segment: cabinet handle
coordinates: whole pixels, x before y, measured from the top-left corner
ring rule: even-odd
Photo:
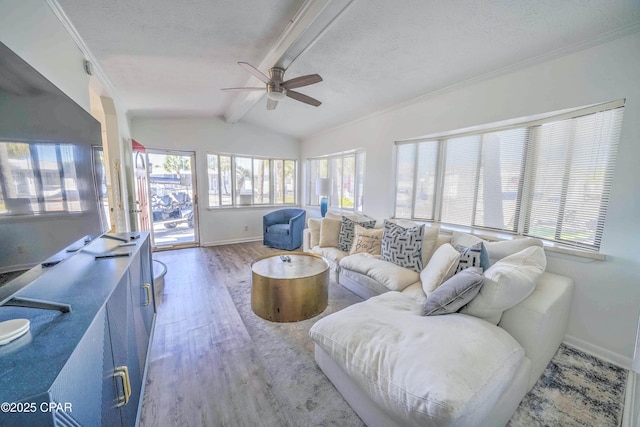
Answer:
[[[131,394],[131,388],[128,370],[127,366],[120,366],[115,369],[114,377],[120,377],[122,381],[123,395],[118,395],[118,404],[115,406],[119,408],[128,404]]]
[[[148,306],[151,303],[152,299],[151,288],[151,284],[146,283],[142,286],[145,290],[146,289],[147,296],[147,300],[145,301],[144,306]]]

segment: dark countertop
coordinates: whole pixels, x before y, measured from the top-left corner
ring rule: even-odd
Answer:
[[[8,306],[0,306],[0,321],[16,318],[27,318],[31,321],[30,332],[0,348],[0,402],[16,402],[48,391],[87,330],[105,304],[127,270],[134,256],[96,259],[95,255],[111,250],[135,252],[147,238],[148,234],[142,234],[135,240],[136,246],[117,248],[121,242],[105,238],[96,239],[73,256],[50,268],[14,296],[52,301],[71,305],[71,312],[63,313],[59,311]],[[133,233],[124,233],[119,236],[128,236]]]

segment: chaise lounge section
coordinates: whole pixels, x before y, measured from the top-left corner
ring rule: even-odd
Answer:
[[[424,233],[421,251],[425,262],[419,273],[366,253],[340,253],[334,266],[338,282],[367,300],[321,319],[310,330],[317,363],[355,411],[370,426],[504,426],[512,416],[525,394],[531,389],[546,367],[564,338],[570,310],[573,282],[571,278],[545,272],[546,262],[541,240],[523,239],[501,242],[487,242],[465,233],[454,233],[451,237],[432,230]],[[483,284],[475,297],[463,307],[442,315],[424,315],[429,298],[435,298],[437,288],[445,289],[451,277],[450,267],[460,265],[454,254],[448,265],[442,263],[444,253],[451,255],[453,247],[470,247],[480,242],[486,251],[488,267],[482,274]],[[429,289],[438,274],[437,287]],[[304,247],[315,252],[327,249]],[[306,235],[305,242],[312,242],[311,235]]]

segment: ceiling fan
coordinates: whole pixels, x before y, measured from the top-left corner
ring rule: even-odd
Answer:
[[[317,83],[323,80],[318,74],[312,74],[298,77],[284,81],[284,77],[285,69],[277,67],[269,69],[270,78],[251,65],[245,62],[238,62],[239,65],[266,84],[266,87],[251,87],[229,88],[222,88],[223,91],[266,91],[267,95],[267,109],[272,110],[276,108],[278,102],[286,97],[285,96],[316,107],[322,104],[316,99],[293,90],[292,89]]]

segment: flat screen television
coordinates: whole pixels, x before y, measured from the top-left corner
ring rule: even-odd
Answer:
[[[0,42],[0,273],[28,270],[42,262],[65,253],[71,254],[70,245],[77,245],[103,234],[109,227],[106,214],[104,170],[101,161],[102,140],[100,123],[87,112],[5,45]],[[0,287],[0,303],[16,290],[15,279]],[[28,282],[22,279],[21,286]]]

